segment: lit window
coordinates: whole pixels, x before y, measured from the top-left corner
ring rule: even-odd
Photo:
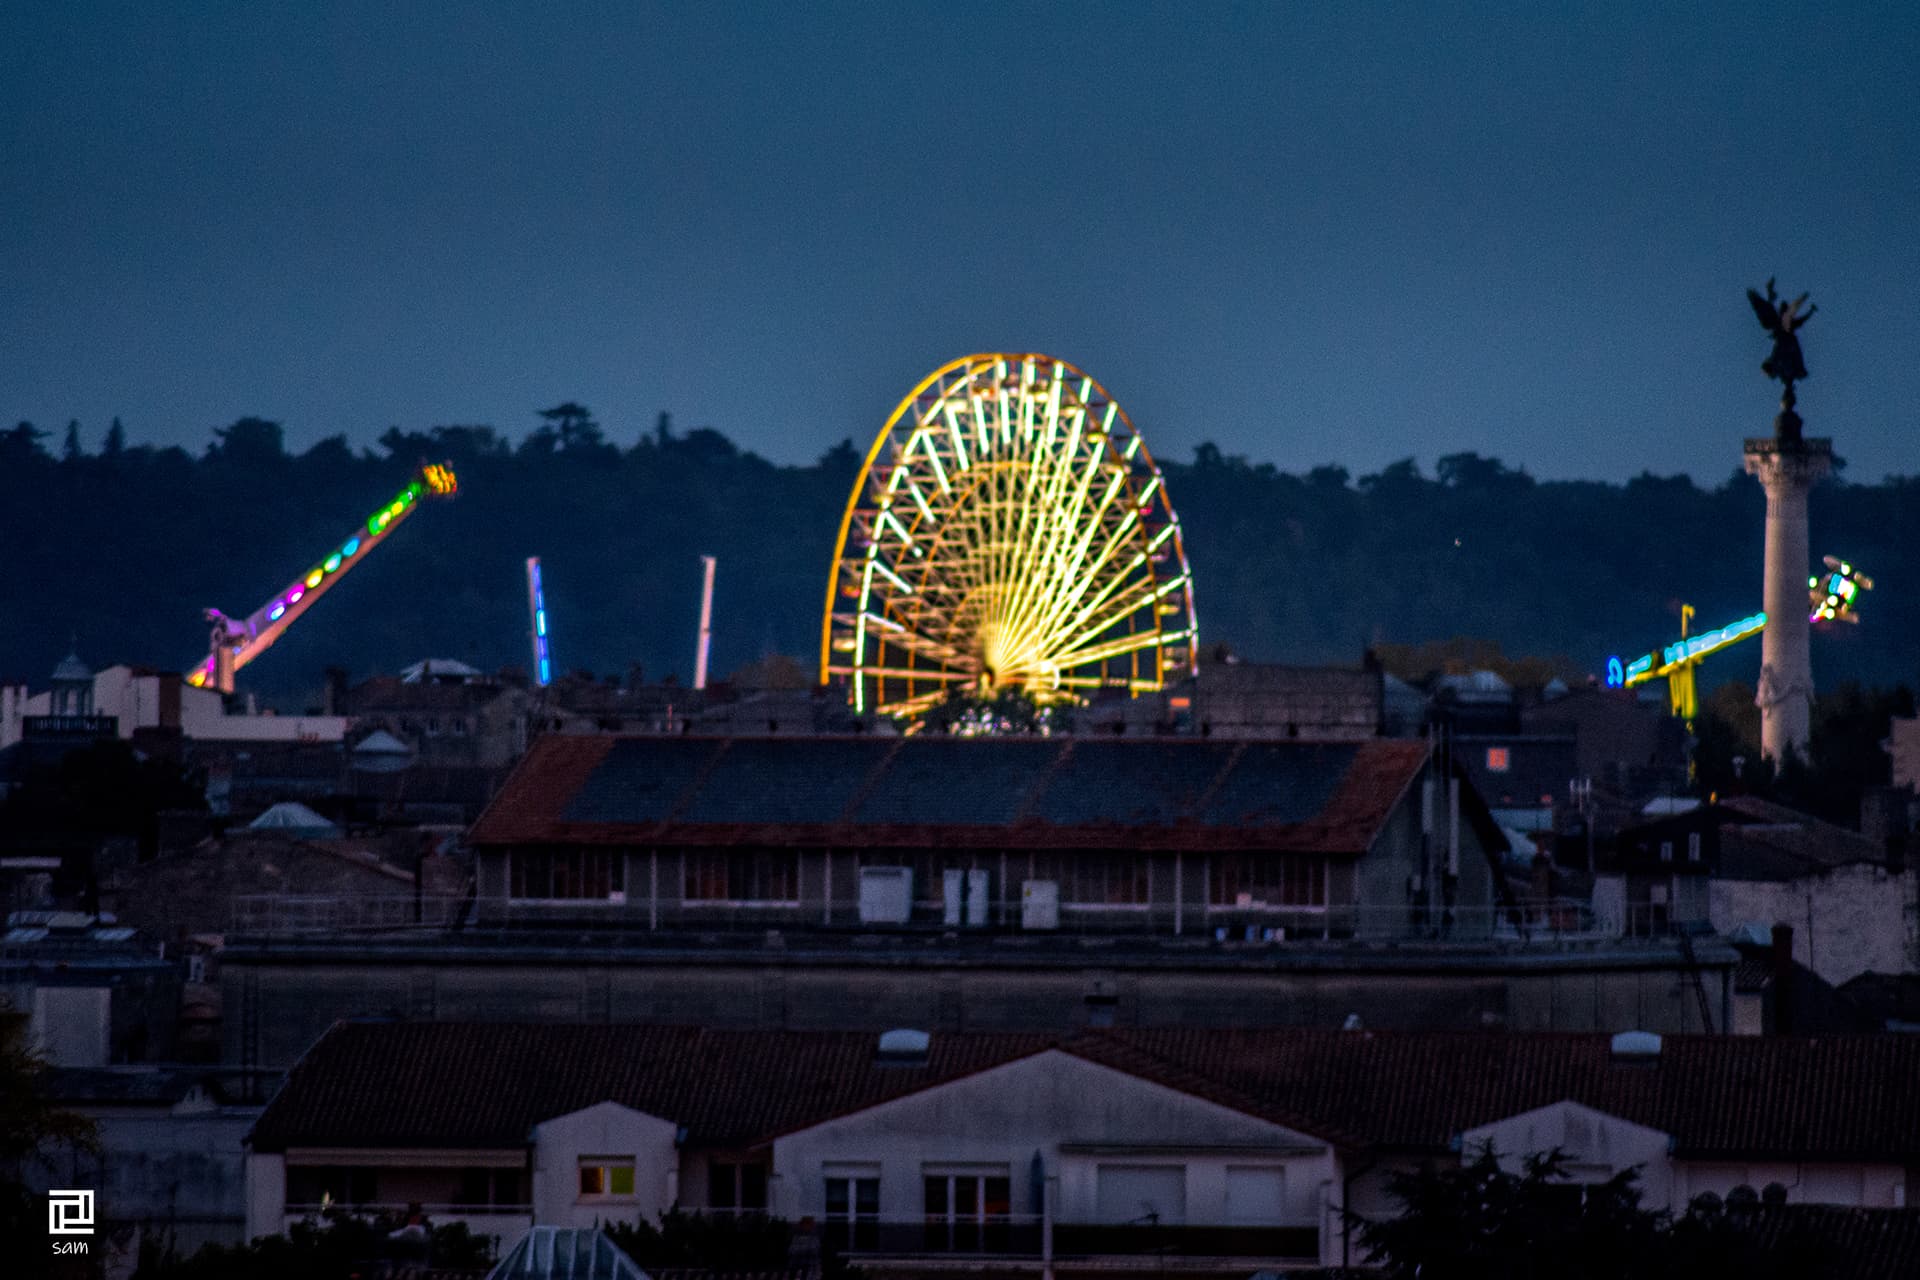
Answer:
[[[635,1166],[632,1161],[601,1157],[582,1158],[579,1168],[580,1199],[594,1199],[632,1198],[635,1193]]]
[[[1674,857],[1674,849],[1671,841],[1662,841],[1660,845],[1660,861],[1671,863]]]
[[[1688,861],[1694,863],[1700,862],[1702,858],[1702,843],[1701,832],[1691,832],[1688,836]]]
[[[1510,770],[1510,748],[1503,746],[1486,748],[1486,768],[1491,772],[1504,773]]]

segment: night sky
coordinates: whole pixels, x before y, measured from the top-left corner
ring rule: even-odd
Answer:
[[[1741,293],[1772,274],[1821,305],[1804,338],[1813,376],[1800,395],[1810,434],[1831,435],[1857,481],[1920,467],[1920,6],[1259,5],[429,5],[7,3],[0,14],[0,412],[57,431],[78,416],[90,448],[116,413],[133,439],[202,448],[212,427],[249,413],[283,420],[296,449],[339,431],[368,446],[388,424],[489,423],[521,434],[556,400],[583,400],[624,444],[670,408],[681,426],[712,425],[777,461],[807,461],[844,436],[866,441],[922,373],[978,349],[1047,350],[1082,365],[1121,399],[1159,455],[1184,460],[1201,440],[1294,470],[1331,460],[1361,473],[1398,458],[1476,449],[1548,477],[1622,478],[1648,468],[1716,483],[1737,468],[1740,436],[1768,431],[1776,393],[1757,370],[1768,346]]]

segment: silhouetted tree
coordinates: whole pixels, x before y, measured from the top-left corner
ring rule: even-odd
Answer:
[[[96,1127],[89,1119],[61,1108],[47,1098],[48,1067],[28,1047],[28,1016],[0,999],[0,1242],[45,1240],[46,1206],[41,1187],[29,1185],[24,1176],[35,1159],[54,1157],[64,1150],[97,1151]],[[8,1274],[26,1277],[53,1274],[52,1255],[41,1248],[16,1250],[0,1245],[0,1256],[11,1256]]]
[[[570,401],[540,412],[539,415],[555,434],[557,446],[562,451],[598,450],[604,446],[601,430],[586,407]]]
[[[1351,1218],[1369,1257],[1393,1280],[1483,1280],[1494,1275],[1510,1280],[1635,1280],[1660,1273],[1665,1249],[1665,1216],[1642,1208],[1636,1173],[1628,1170],[1603,1183],[1582,1185],[1567,1181],[1564,1156],[1557,1152],[1525,1158],[1519,1173],[1504,1171],[1491,1147],[1483,1147],[1461,1164],[1389,1174],[1388,1187],[1401,1212],[1377,1219]]]
[[[116,416],[112,419],[104,439],[102,449],[102,456],[109,458],[118,458],[125,451],[125,431],[120,419]]]
[[[405,1215],[386,1213],[362,1217],[337,1210],[295,1223],[283,1234],[263,1236],[244,1244],[226,1246],[210,1244],[183,1260],[157,1236],[144,1237],[134,1280],[304,1280],[351,1280],[363,1276],[436,1269],[481,1273],[493,1259],[489,1239],[474,1235],[464,1221],[435,1226],[421,1215],[416,1239],[393,1234],[407,1224]]]
[[[24,466],[37,461],[47,461],[47,456],[38,442],[47,434],[34,427],[32,423],[24,420],[0,435],[0,464]]]
[[[214,442],[209,449],[209,457],[217,457],[232,463],[251,466],[279,462],[286,458],[281,424],[260,418],[249,416],[238,419],[231,426],[214,429]]]
[[[70,463],[85,457],[79,434],[79,423],[77,419],[72,419],[67,426],[62,449],[62,460]]]

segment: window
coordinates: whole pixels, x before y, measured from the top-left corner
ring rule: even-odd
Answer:
[[[1673,845],[1671,841],[1662,841],[1660,845],[1659,854],[1660,862],[1669,863],[1673,861],[1674,853]]]
[[[518,1206],[524,1203],[521,1197],[521,1171],[512,1169],[470,1168],[461,1171],[453,1203],[462,1207],[477,1208]]]
[[[984,1250],[1002,1253],[1006,1249],[1010,1211],[1010,1178],[1004,1173],[929,1173],[923,1178],[927,1249],[942,1251],[971,1252]]]
[[[1688,834],[1687,841],[1687,858],[1690,863],[1699,863],[1702,859],[1702,840],[1701,833],[1696,831]]]
[[[633,1160],[614,1157],[586,1157],[581,1159],[579,1167],[580,1200],[632,1198],[635,1193],[635,1166]]]
[[[1150,876],[1148,859],[1142,856],[1095,854],[1036,857],[1033,862],[1033,878],[1056,881],[1060,886],[1060,902],[1070,908],[1145,907],[1150,899]]]
[[[325,1204],[362,1205],[376,1202],[376,1174],[373,1168],[348,1166],[289,1166],[286,1172],[286,1198],[289,1205],[320,1205]]]
[[[1283,907],[1325,908],[1326,902],[1326,863],[1321,859],[1272,854],[1217,854],[1210,859],[1210,905],[1216,908]]]
[[[1503,746],[1487,747],[1486,754],[1486,767],[1489,772],[1504,773],[1510,771],[1510,748]]]
[[[879,1180],[877,1176],[840,1175],[830,1174],[825,1179],[825,1224],[824,1243],[842,1252],[877,1250],[879,1233]]]
[[[683,891],[688,902],[721,902],[762,905],[799,905],[799,854],[793,850],[698,850],[686,852]]]
[[[625,856],[623,852],[603,850],[513,850],[510,855],[510,896],[515,899],[538,900],[606,900],[624,892]]]
[[[761,1164],[716,1161],[709,1164],[709,1183],[708,1208],[723,1213],[760,1213],[767,1209],[767,1169]]]

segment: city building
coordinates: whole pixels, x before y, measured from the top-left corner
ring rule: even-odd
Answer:
[[[326,1203],[366,1208],[418,1206],[511,1244],[532,1226],[577,1227],[653,1218],[672,1208],[812,1221],[827,1245],[873,1275],[914,1275],[957,1267],[1084,1273],[1218,1274],[1264,1266],[1334,1266],[1362,1261],[1342,1210],[1390,1215],[1389,1174],[1433,1161],[1459,1161],[1489,1143],[1504,1162],[1560,1149],[1573,1186],[1637,1170],[1648,1207],[1681,1210],[1697,1195],[1781,1186],[1787,1204],[1879,1211],[1902,1208],[1920,1179],[1920,1040],[1911,1037],[1763,1038],[1324,1031],[1091,1031],[1074,1034],[769,1032],[647,1027],[340,1023],[296,1066],[248,1139],[247,1232],[276,1232]]]
[[[429,1021],[490,1019],[797,1028],[1063,1031],[1086,1026],[1368,1026],[1697,1031],[1730,1024],[1737,952],[1712,938],[1625,937],[1596,928],[1585,902],[1508,901],[1494,866],[1505,841],[1457,766],[1418,740],[1333,743],[1016,737],[695,738],[548,735],[539,740],[467,836],[475,873],[470,895],[308,898],[283,911],[273,892],[239,898],[221,964],[226,1062],[255,1067],[288,1066],[338,1018],[373,1015]]]
[[[1920,972],[1920,868],[1902,858],[1890,858],[1886,843],[1756,797],[1723,797],[1719,803],[1719,864],[1707,886],[1709,917],[1715,930],[1726,935],[1745,925],[1787,924],[1794,930],[1794,958],[1836,987],[1865,972],[1890,974]]]
[[[119,663],[94,672],[72,653],[51,674],[48,690],[34,695],[24,685],[0,689],[0,749],[50,728],[71,729],[83,720],[91,733],[130,739],[143,730],[174,732],[186,738],[232,742],[338,742],[344,736],[348,722],[338,715],[282,716],[271,714],[228,714],[225,697],[214,689],[191,686],[181,673]]]

